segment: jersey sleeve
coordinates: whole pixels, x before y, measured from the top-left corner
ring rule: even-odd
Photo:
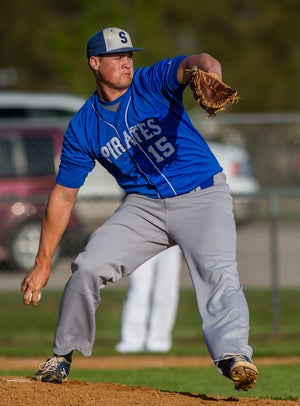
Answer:
[[[149,67],[144,68],[140,68],[136,73],[139,78],[145,89],[151,89],[154,94],[158,94],[163,96],[167,98],[174,98],[175,95],[180,97],[182,94],[186,86],[180,83],[177,78],[177,72],[180,64],[186,56],[178,56],[176,57],[162,60]]]
[[[79,117],[76,116],[72,119],[64,136],[62,151],[58,174],[55,182],[65,187],[76,188],[80,188],[83,184],[88,174],[95,166],[95,160],[90,152],[87,144],[83,125],[80,125]]]

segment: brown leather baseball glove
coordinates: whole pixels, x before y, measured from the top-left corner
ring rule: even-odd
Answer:
[[[203,71],[197,66],[194,66],[190,69],[185,69],[185,74],[188,78],[190,87],[193,92],[193,96],[199,105],[208,113],[207,117],[211,117],[215,115],[220,111],[225,109],[226,104],[230,103],[233,104],[238,102],[239,98],[236,91],[222,81],[220,81],[210,74]]]

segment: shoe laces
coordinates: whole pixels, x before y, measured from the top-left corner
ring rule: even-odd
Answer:
[[[39,365],[40,370],[54,371],[56,370],[58,365],[63,361],[65,361],[66,362],[64,358],[62,357],[53,357],[48,359],[44,362]]]
[[[235,362],[244,361],[248,361],[248,359],[245,355],[241,354],[225,354],[223,358],[222,357],[221,361],[225,360],[234,359]]]

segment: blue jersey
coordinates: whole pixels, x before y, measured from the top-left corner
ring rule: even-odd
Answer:
[[[64,138],[57,183],[70,188],[78,188],[83,184],[87,175],[93,168],[97,159],[114,177],[126,193],[137,193],[153,198],[165,198],[187,193],[208,180],[222,169],[206,142],[193,125],[183,105],[182,97],[185,86],[177,81],[177,70],[184,56],[162,60],[149,67],[139,68],[135,71],[132,83],[125,93],[118,99],[119,105],[117,111],[111,111],[100,102],[96,92],[90,97],[70,122]]]

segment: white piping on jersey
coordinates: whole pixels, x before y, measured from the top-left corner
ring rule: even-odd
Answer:
[[[135,139],[134,134],[131,134],[132,138],[135,140],[137,145],[140,150],[146,157],[157,171],[164,179],[171,189],[176,196],[177,194],[169,180],[167,178],[159,169],[148,154],[144,151],[137,140]],[[125,114],[125,121],[128,132],[130,135],[130,130],[127,119],[129,106],[131,102],[132,97],[130,96],[128,103],[126,107]]]
[[[170,182],[167,178],[159,169],[148,154],[145,152],[141,146],[138,141],[130,131],[130,130],[128,122],[128,111],[130,103],[131,103],[132,98],[130,95],[125,111],[125,116],[124,118],[125,122],[128,132],[131,136],[136,142],[136,144],[140,150],[144,155],[151,163],[156,170],[164,179],[171,189],[173,191],[174,195],[178,195],[177,194],[175,190]],[[104,122],[112,128],[113,128],[117,135],[124,148],[128,151],[128,150],[124,145],[123,143],[120,135],[117,128],[113,125],[102,118],[97,111],[95,107],[92,102],[92,107],[98,118]],[[147,176],[138,163],[131,154],[129,154],[132,159],[133,159],[141,173],[147,178],[149,178]],[[158,194],[159,196],[159,191]]]
[[[112,128],[116,133],[122,145],[127,152],[128,152],[128,150],[123,143],[119,133],[116,127],[107,121],[103,119],[97,111],[93,103],[91,103],[93,109],[98,118]],[[129,155],[133,160],[137,166],[141,173],[143,173],[146,178],[147,178],[146,174],[143,171],[141,167],[140,167],[138,162],[129,154]]]

